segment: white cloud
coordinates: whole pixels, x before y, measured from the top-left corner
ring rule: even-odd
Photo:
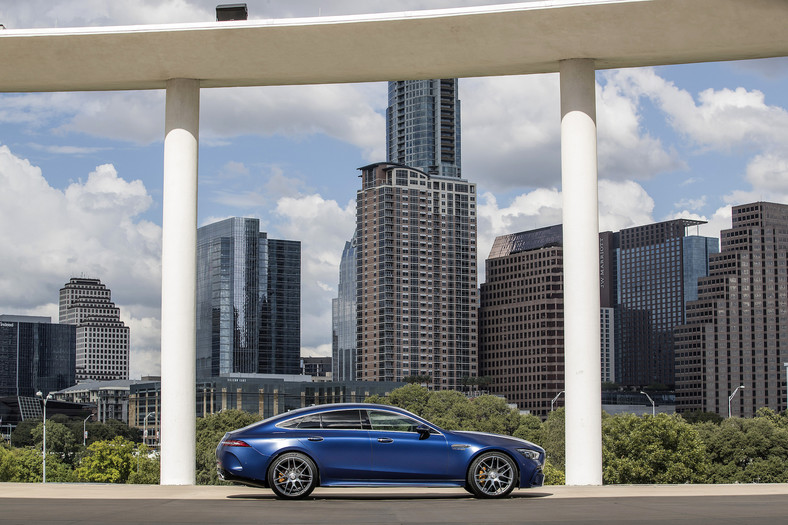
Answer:
[[[316,194],[295,197],[283,197],[278,200],[275,212],[279,219],[278,223],[272,224],[268,234],[272,238],[296,239],[301,241],[302,270],[301,297],[301,317],[302,347],[306,348],[315,347],[331,339],[331,301],[336,295],[332,284],[338,282],[339,264],[344,243],[352,238],[355,227],[355,200],[351,200],[343,207],[333,200],[327,200]]]
[[[462,79],[460,93],[463,110],[463,171],[466,178],[479,181],[484,190],[499,191],[517,188],[551,187],[560,183],[560,92],[558,74],[476,79]],[[598,150],[600,177],[617,180],[648,179],[660,173],[687,168],[675,150],[668,149],[642,126],[642,117],[638,97],[631,94],[627,82],[620,83],[615,75],[601,74],[605,85],[597,85]]]
[[[788,111],[781,107],[767,105],[763,91],[742,88],[707,89],[699,93],[697,102],[689,92],[662,78],[651,68],[617,70],[608,76],[634,97],[644,96],[654,101],[665,114],[673,128],[702,148],[711,148],[724,151],[742,147],[768,150],[774,147],[785,147],[788,133]]]
[[[365,84],[213,89],[201,91],[201,135],[208,140],[218,137],[231,137],[243,135],[256,135],[267,137],[277,135],[295,139],[303,138],[315,134],[322,134],[358,147],[368,160],[378,160],[385,157],[384,141],[385,131],[384,116],[378,111],[386,105],[386,84]]]
[[[782,195],[783,199],[788,193],[788,151],[759,154],[751,161],[747,167],[746,177],[753,187],[759,190],[768,192],[773,195]]]
[[[132,336],[133,351],[138,349],[153,354],[158,350],[158,328],[152,328],[160,307],[160,272],[161,230],[158,225],[136,218],[150,206],[152,200],[142,182],[123,180],[111,165],[98,166],[85,180],[72,183],[63,191],[52,188],[44,178],[39,168],[14,155],[7,146],[0,145],[0,185],[5,189],[0,194],[0,223],[13,226],[0,229],[0,245],[6,247],[0,254],[0,312],[31,314],[42,311],[57,321],[57,311],[51,306],[58,296],[59,290],[72,276],[84,275],[101,279],[112,291],[113,299],[131,324],[139,327]]]

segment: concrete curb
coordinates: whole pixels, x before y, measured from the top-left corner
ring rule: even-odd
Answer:
[[[252,499],[274,497],[270,490],[228,485],[216,486],[190,486],[131,485],[63,483],[0,483],[0,498],[77,499],[156,499],[195,500]],[[515,491],[514,495],[521,498],[556,498],[560,499],[579,498],[662,497],[705,496],[727,497],[761,495],[788,495],[788,484],[732,484],[728,485],[617,485],[595,486],[547,486],[539,488]],[[452,488],[387,487],[383,488],[318,488],[312,495],[318,497],[337,498],[350,497],[416,499],[471,497],[464,489]]]

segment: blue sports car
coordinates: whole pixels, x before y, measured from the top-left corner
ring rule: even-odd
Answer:
[[[304,498],[316,487],[381,486],[461,486],[479,498],[506,497],[516,487],[525,488],[541,486],[544,478],[543,469],[546,454],[542,448],[527,441],[507,436],[474,432],[444,430],[405,410],[390,406],[360,403],[322,405],[291,411],[225,434],[216,451],[218,472],[221,479],[247,485],[271,488],[278,498]]]

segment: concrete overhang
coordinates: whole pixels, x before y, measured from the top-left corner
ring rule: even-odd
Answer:
[[[353,16],[95,28],[0,30],[0,92],[154,89],[164,88],[168,78],[199,78],[202,87],[315,84],[451,77],[471,77],[556,72],[561,59],[592,58],[601,69],[788,56],[788,0],[554,0],[469,8]]]

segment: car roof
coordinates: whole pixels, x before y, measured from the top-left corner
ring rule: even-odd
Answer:
[[[329,411],[346,409],[356,409],[367,410],[374,409],[389,410],[415,417],[417,416],[406,410],[395,406],[370,403],[330,403],[315,405],[294,409],[274,416],[265,420],[266,423],[271,422],[276,422],[298,416]]]

